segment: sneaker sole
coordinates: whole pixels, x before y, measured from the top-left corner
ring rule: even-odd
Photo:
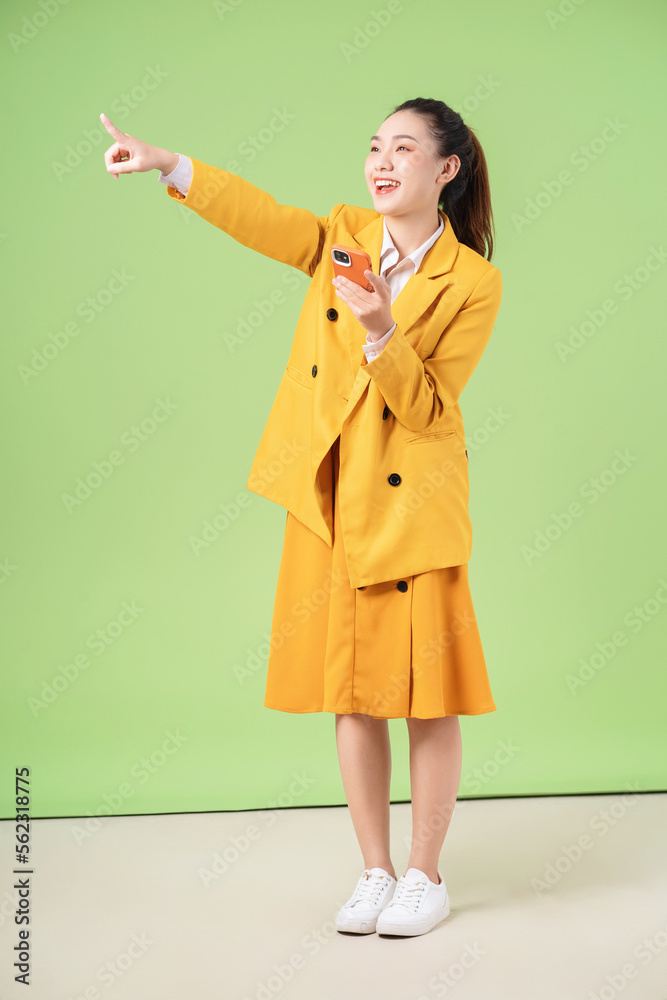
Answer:
[[[363,921],[359,920],[354,920],[350,918],[336,919],[336,930],[340,932],[349,933],[364,934],[375,933],[377,921],[367,920]]]
[[[400,921],[390,922],[389,920],[383,921],[380,927],[375,929],[378,935],[405,936],[412,936],[427,933],[450,915],[450,907],[449,903],[444,910],[436,911],[429,919],[418,924],[414,923],[401,923]]]

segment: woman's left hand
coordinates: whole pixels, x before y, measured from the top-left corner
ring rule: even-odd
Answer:
[[[386,279],[379,275],[375,275],[371,270],[367,270],[363,272],[376,291],[370,292],[356,283],[342,276],[334,278],[332,282],[336,287],[336,294],[343,300],[370,335],[378,339],[388,332],[394,323],[391,311],[391,289]]]

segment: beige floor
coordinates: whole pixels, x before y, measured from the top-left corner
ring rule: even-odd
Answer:
[[[362,866],[347,807],[103,819],[93,833],[71,818],[33,823],[32,984],[29,990],[13,982],[13,947],[19,940],[13,918],[13,825],[0,823],[0,997],[36,1000],[272,1000],[277,997],[293,1000],[432,1000],[442,997],[470,1000],[665,1000],[667,996],[667,794],[459,801],[440,860],[452,903],[452,915],[429,934],[410,939],[339,935],[332,924],[339,905],[352,893]],[[405,869],[411,825],[409,804],[392,805],[392,857],[400,875]]]

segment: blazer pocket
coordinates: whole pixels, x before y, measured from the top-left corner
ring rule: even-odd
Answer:
[[[407,444],[425,443],[430,442],[437,441],[457,435],[456,429],[423,433],[405,440]]]
[[[294,380],[305,387],[312,390],[313,386],[313,381],[312,377],[307,375],[289,364],[286,368],[287,374]]]

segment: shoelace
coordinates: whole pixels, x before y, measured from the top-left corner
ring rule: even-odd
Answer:
[[[374,875],[367,869],[365,869],[362,878],[349,902],[348,906],[352,906],[357,902],[376,898],[379,893],[382,889],[387,879],[387,875]]]
[[[387,905],[387,908],[396,905],[402,905],[409,909],[416,911],[422,898],[427,885],[426,881],[422,879],[412,882],[407,880],[402,875],[398,880],[394,895]]]

